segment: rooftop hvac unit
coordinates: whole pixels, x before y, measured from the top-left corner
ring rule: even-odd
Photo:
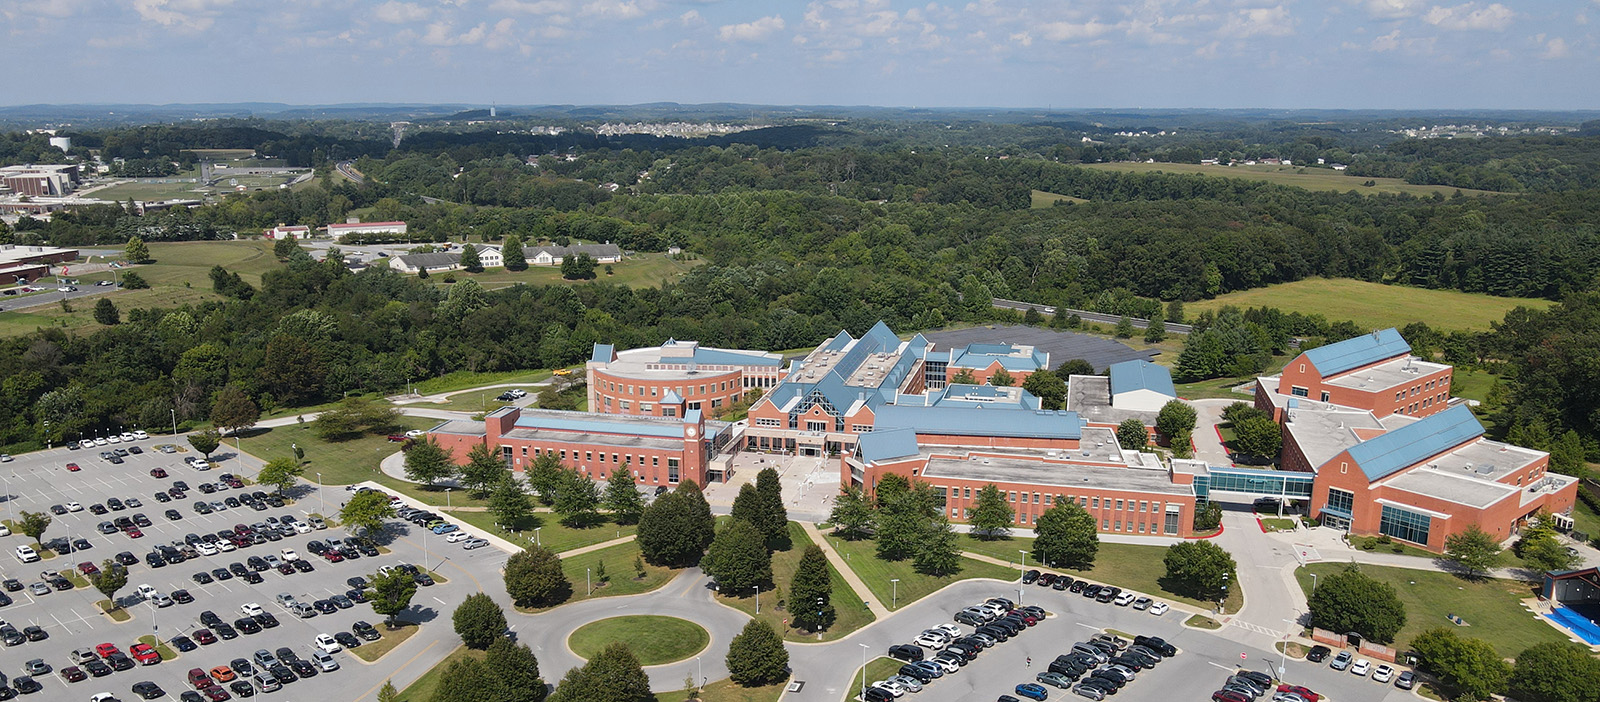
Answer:
[[[1495,467],[1491,465],[1482,465],[1476,469],[1477,474],[1487,475],[1492,473],[1495,469]]]
[[[1464,464],[1463,469],[1467,471],[1472,471],[1474,467],[1473,463],[1468,462]]]

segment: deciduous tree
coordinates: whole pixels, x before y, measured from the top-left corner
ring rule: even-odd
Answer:
[[[340,510],[340,521],[348,528],[359,528],[369,534],[376,533],[382,530],[384,520],[394,517],[396,511],[386,495],[379,491],[359,492],[350,498]]]
[[[559,604],[569,598],[572,593],[571,583],[563,572],[559,556],[546,548],[535,545],[512,555],[506,562],[504,576],[507,592],[517,607],[544,607]]]
[[[521,237],[513,234],[505,238],[502,248],[502,259],[506,270],[515,272],[525,270],[529,267],[523,250],[523,241]]]
[[[496,684],[494,693],[478,701],[492,700],[496,702],[542,702],[547,696],[546,684],[541,678],[537,659],[527,645],[518,643],[508,637],[503,636],[496,639],[487,649],[484,660]]]
[[[771,558],[760,531],[743,519],[733,517],[716,535],[700,564],[702,570],[712,577],[718,585],[720,593],[741,598],[756,588],[771,583]]]
[[[430,485],[456,474],[458,468],[451,460],[450,456],[432,437],[428,436],[412,442],[411,447],[404,452],[404,468],[406,476],[414,481]]]
[[[212,406],[210,419],[214,425],[236,435],[241,431],[255,425],[260,420],[260,411],[255,402],[237,385],[230,384],[223,387],[218,393]]]
[[[1268,416],[1249,416],[1233,424],[1235,438],[1234,445],[1238,452],[1247,455],[1269,460],[1276,460],[1281,450],[1282,442],[1282,427]]]
[[[468,462],[459,469],[458,481],[462,487],[470,491],[475,499],[485,499],[492,489],[500,484],[502,476],[507,474],[505,460],[499,456],[498,448],[481,443],[473,445],[468,454]]]
[[[570,669],[549,699],[554,702],[654,702],[656,698],[651,692],[648,677],[626,643],[615,642],[610,644],[581,668]]]
[[[1056,504],[1041,514],[1035,527],[1036,535],[1032,555],[1035,560],[1048,566],[1059,568],[1066,567],[1084,569],[1092,567],[1098,551],[1098,536],[1095,518],[1075,502],[1063,498],[1057,500]]]
[[[613,470],[604,493],[604,505],[618,524],[627,525],[637,523],[645,507],[643,499],[638,490],[629,464],[625,463]]]
[[[1030,374],[1023,382],[1022,388],[1041,399],[1041,408],[1049,410],[1059,409],[1063,407],[1068,389],[1061,375],[1051,372],[1041,371]]]
[[[1446,558],[1460,568],[1466,577],[1475,578],[1484,576],[1500,562],[1501,549],[1497,540],[1475,524],[1470,524],[1465,530],[1448,536],[1445,541],[1446,549],[1445,554]]]
[[[547,451],[537,456],[527,471],[527,481],[530,488],[538,497],[539,503],[549,506],[554,504],[556,494],[561,482],[561,472],[564,468],[559,458],[552,452]]]
[[[1006,499],[1006,495],[993,482],[985,485],[976,493],[969,521],[971,525],[973,535],[979,539],[990,540],[1008,537],[1015,520],[1015,512]]]
[[[562,472],[555,502],[553,508],[556,513],[561,515],[561,523],[567,526],[587,526],[595,520],[600,502],[599,487],[586,475],[576,470],[568,469]]]
[[[275,487],[275,492],[280,493],[293,486],[304,470],[303,466],[293,458],[283,457],[277,457],[267,462],[258,473],[257,482],[263,485],[269,485]]]
[[[1362,573],[1356,565],[1352,564],[1342,570],[1322,578],[1309,601],[1309,611],[1312,626],[1341,633],[1356,632],[1365,639],[1379,643],[1391,643],[1406,622],[1406,612],[1393,587]]]
[[[460,256],[460,264],[464,270],[470,273],[480,273],[484,270],[479,253],[476,246],[470,243],[463,244]]]
[[[533,513],[533,505],[522,484],[514,475],[506,472],[491,492],[488,509],[496,518],[499,523],[509,528],[517,527],[521,521]]]
[[[488,649],[490,645],[505,637],[507,626],[507,620],[503,611],[486,593],[478,592],[467,596],[463,602],[456,608],[452,616],[454,630],[468,648],[481,650]]]
[[[191,447],[202,454],[206,458],[220,446],[220,435],[214,430],[206,430],[188,435],[187,440]]]
[[[1236,583],[1236,564],[1227,551],[1208,541],[1185,541],[1168,547],[1164,560],[1168,588],[1207,601],[1215,601],[1221,599],[1229,583]]]
[[[1523,651],[1516,657],[1513,673],[1510,679],[1510,696],[1522,702],[1600,702],[1600,662],[1585,647],[1569,642],[1542,642]]]
[[[90,583],[111,603],[113,608],[120,608],[120,604],[117,600],[116,593],[126,586],[128,579],[128,573],[125,567],[110,559],[105,559],[98,572],[89,577]]]
[[[935,516],[924,521],[916,544],[913,565],[919,573],[941,577],[953,574],[960,570],[960,554],[957,537],[949,521],[941,512]]]
[[[1194,430],[1197,422],[1197,414],[1194,408],[1180,400],[1174,399],[1166,403],[1158,413],[1156,423],[1156,430],[1169,439],[1182,435],[1187,435]]]
[[[776,631],[765,620],[751,619],[740,633],[730,641],[726,662],[732,681],[740,686],[755,687],[774,684],[788,678],[789,655]]]
[[[404,570],[394,569],[387,573],[378,573],[373,576],[369,584],[368,597],[374,613],[385,617],[386,625],[392,628],[395,616],[407,609],[418,587],[412,576]]]
[[[1505,691],[1513,668],[1498,655],[1492,645],[1480,639],[1461,637],[1455,631],[1435,627],[1420,634],[1412,641],[1411,648],[1422,660],[1421,667],[1438,675],[1444,684],[1468,699],[1483,700]]]
[[[989,385],[997,387],[1008,387],[1015,384],[1014,378],[1005,368],[998,368],[995,373],[990,376]]]
[[[129,263],[140,264],[149,262],[151,259],[149,248],[142,238],[134,236],[127,241],[124,248],[124,256]]]
[[[835,497],[828,521],[833,525],[835,534],[847,539],[853,540],[863,538],[873,529],[874,514],[871,502],[859,486],[852,485],[842,488],[840,494]]]
[[[52,523],[52,518],[50,514],[41,512],[20,511],[17,523],[17,531],[38,543],[42,535]]]
[[[1148,446],[1148,432],[1142,421],[1136,418],[1129,418],[1122,421],[1117,427],[1115,432],[1119,445],[1126,450],[1138,450]]]

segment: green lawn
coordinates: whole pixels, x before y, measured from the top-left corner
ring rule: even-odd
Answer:
[[[1206,310],[1216,310],[1229,305],[1244,308],[1266,306],[1275,307],[1285,312],[1318,313],[1331,322],[1350,320],[1364,328],[1402,327],[1411,322],[1421,321],[1438,330],[1487,330],[1491,322],[1501,321],[1509,311],[1519,306],[1542,309],[1554,304],[1549,300],[1499,297],[1446,290],[1434,290],[1343,279],[1313,278],[1226,294],[1213,299],[1185,303],[1185,314],[1192,317]]]
[[[495,518],[491,513],[479,511],[449,511],[450,517],[518,544],[532,543],[536,536],[535,527],[539,528],[537,537],[540,544],[557,553],[636,534],[637,525],[618,525],[609,521],[609,517],[594,526],[583,528],[574,528],[561,525],[556,514],[549,512],[541,512],[517,525],[518,532],[510,533],[495,528]],[[608,568],[616,568],[615,564],[608,564]]]
[[[1079,203],[1089,201],[1084,199],[1075,197],[1057,194],[1039,190],[1032,190],[1030,194],[1031,202],[1030,207],[1036,209],[1053,207],[1056,202]]]
[[[873,540],[850,541],[835,539],[831,542],[840,555],[846,558],[846,563],[886,607],[893,609],[903,607],[954,582],[970,578],[991,578],[1004,581],[1016,579],[1015,570],[968,558],[961,558],[961,570],[952,576],[935,577],[916,572],[911,560],[892,562],[877,558]],[[891,583],[892,578],[900,580],[897,586]]]
[[[413,623],[397,620],[395,628],[391,629],[386,626],[378,628],[382,638],[373,642],[366,642],[361,646],[350,651],[354,655],[370,663],[378,660],[407,640],[419,630],[419,626]]]
[[[709,633],[697,624],[680,618],[655,615],[631,615],[603,619],[583,625],[569,635],[568,646],[575,654],[586,660],[591,659],[609,644],[620,641],[628,645],[643,667],[683,660],[697,654],[709,644]]]
[[[753,688],[744,688],[726,679],[711,683],[701,690],[697,698],[698,702],[778,702],[788,682]],[[656,702],[685,702],[690,699],[682,690],[656,693]]]
[[[444,672],[454,661],[469,657],[482,660],[486,652],[469,649],[464,646],[459,646],[432,668],[400,692],[395,702],[430,702]],[[559,674],[553,671],[541,671],[545,677],[559,680]]]
[[[846,699],[858,699],[863,684],[869,685],[897,674],[898,670],[904,665],[902,661],[887,657],[877,657],[867,662],[865,669],[866,678],[864,682],[862,671],[859,667],[853,676],[851,684],[846,690]]]
[[[561,558],[563,571],[572,586],[573,593],[566,603],[578,602],[592,596],[586,593],[586,576],[594,588],[592,597],[622,596],[642,593],[660,588],[678,574],[679,570],[645,564],[645,578],[637,579],[634,564],[640,553],[637,541],[631,540],[624,543],[585,553]],[[603,561],[609,580],[602,582],[594,572]],[[544,610],[521,610],[529,613]]]
[[[388,441],[385,436],[366,435],[349,441],[331,442],[320,439],[308,422],[304,425],[290,425],[246,432],[240,444],[243,451],[262,460],[293,456],[292,447],[296,445],[305,451],[303,477],[314,482],[320,472],[322,482],[331,485],[346,485],[381,478],[379,465],[383,458],[399,450],[399,445]],[[406,429],[426,429],[438,424],[439,420],[402,416],[397,420]],[[232,448],[234,442],[231,436],[223,440]]]
[[[1403,179],[1353,176],[1327,168],[1311,168],[1299,166],[1273,166],[1269,165],[1233,166],[1198,164],[1129,162],[1110,163],[1084,164],[1087,168],[1129,172],[1195,173],[1220,177],[1248,180],[1256,180],[1311,190],[1345,192],[1353,190],[1363,194],[1391,194],[1404,193],[1420,196],[1430,196],[1438,192],[1450,197],[1459,189],[1447,186],[1408,184]],[[1469,195],[1493,194],[1488,191],[1460,189],[1462,193]],[[1371,180],[1376,184],[1369,187],[1362,184]]]
[[[418,381],[413,384],[413,390],[419,394],[429,395],[469,389],[487,385],[510,383],[530,383],[545,379],[551,375],[550,370],[516,370],[518,371],[486,372],[456,371],[445,375]]]
[[[1165,547],[1101,542],[1094,567],[1086,571],[1068,570],[1063,571],[1075,577],[1134,590],[1156,597],[1185,603],[1197,607],[1210,608],[1215,604],[1176,594],[1161,585],[1165,575]],[[1020,537],[993,541],[981,541],[963,533],[960,546],[964,550],[1014,562],[1018,557],[1018,548],[1031,552],[1033,539]],[[1243,594],[1236,587],[1230,591],[1225,607],[1226,612],[1236,612],[1243,604]],[[1009,571],[1009,578],[1015,580],[1019,575],[1013,566]]]
[[[1362,572],[1394,587],[1406,610],[1407,622],[1398,635],[1394,647],[1403,650],[1416,635],[1429,628],[1442,627],[1455,628],[1460,635],[1484,639],[1492,644],[1501,655],[1509,658],[1538,643],[1567,640],[1564,635],[1523,608],[1519,600],[1535,596],[1533,586],[1517,581],[1494,579],[1469,581],[1441,572],[1369,565],[1361,565]],[[1298,569],[1296,575],[1303,590],[1309,594],[1311,587],[1310,573],[1315,573],[1322,578],[1342,570],[1347,564],[1335,563],[1317,563]],[[1464,618],[1469,626],[1456,628],[1446,617],[1450,613]]]
[[[1499,376],[1482,370],[1471,370],[1456,366],[1452,374],[1451,385],[1451,394],[1454,396],[1484,402],[1494,384],[1500,380]]]
[[[611,265],[614,275],[605,275],[606,264],[596,265],[596,281],[637,287],[654,287],[677,279],[700,263],[699,261],[676,261],[666,254],[644,253],[628,257]],[[517,284],[540,285],[561,283],[580,284],[589,281],[568,281],[563,279],[558,266],[530,266],[526,271],[514,272],[499,268],[489,269],[479,274],[470,274],[463,271],[451,271],[457,280],[474,279],[486,288],[495,289]],[[451,284],[443,282],[446,274],[437,272],[427,280],[437,286],[446,288]]]
[[[93,310],[99,296],[69,300],[71,311],[64,311],[59,304],[59,294],[39,297],[42,306],[20,311],[9,311],[0,316],[0,337],[27,334],[41,328],[58,328],[71,333],[91,333],[104,327],[93,319]],[[130,309],[151,307],[170,308],[217,299],[209,290],[164,287],[151,289],[106,293],[122,311],[124,321]]]
[[[1572,515],[1575,523],[1574,528],[1587,534],[1593,539],[1600,536],[1600,517],[1581,500],[1577,500]]]
[[[777,608],[774,593],[769,590],[762,593],[762,610],[758,616],[755,611],[756,598],[750,593],[741,593],[737,596],[718,595],[718,601],[766,621],[790,641],[826,641],[841,638],[871,623],[876,618],[830,562],[830,569],[832,589],[830,600],[836,611],[836,618],[832,626],[822,633],[820,640],[817,635],[790,628],[785,622],[791,617],[788,609]],[[806,531],[797,523],[791,521],[788,526],[792,547],[789,551],[774,552],[772,558],[773,582],[786,593],[806,546],[813,544]]]

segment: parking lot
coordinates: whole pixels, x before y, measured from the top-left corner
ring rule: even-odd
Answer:
[[[226,665],[235,658],[250,658],[255,650],[288,646],[309,661],[316,634],[348,631],[360,619],[382,628],[382,620],[366,603],[301,620],[276,603],[278,593],[287,593],[305,604],[349,591],[349,577],[370,577],[380,566],[407,563],[426,566],[448,578],[447,582],[419,589],[403,618],[424,624],[416,635],[377,664],[369,665],[344,651],[334,654],[342,669],[317,677],[317,695],[337,700],[367,699],[411,658],[423,667],[395,677],[400,688],[457,644],[448,619],[456,604],[484,583],[498,587],[498,571],[508,554],[494,547],[465,551],[455,544],[399,522],[390,530],[398,536],[385,544],[390,553],[333,563],[308,552],[309,541],[347,536],[338,528],[316,531],[160,567],[148,566],[144,557],[157,545],[288,514],[304,522],[310,513],[335,514],[351,493],[340,487],[302,486],[297,501],[280,509],[230,508],[207,515],[195,514],[194,500],[218,501],[242,491],[226,490],[203,496],[195,486],[226,471],[251,475],[260,465],[252,457],[228,458],[220,467],[202,472],[183,463],[193,453],[165,454],[151,450],[160,440],[136,442],[145,451],[115,466],[98,457],[99,450],[56,450],[20,456],[0,466],[7,495],[1,514],[14,521],[22,511],[45,512],[53,505],[78,502],[86,509],[56,516],[42,538],[46,542],[63,535],[88,540],[90,549],[31,563],[19,562],[14,548],[29,541],[18,533],[0,539],[0,578],[18,578],[25,587],[9,594],[15,602],[0,609],[0,618],[18,627],[41,625],[50,638],[7,647],[3,672],[12,678],[22,673],[22,662],[40,657],[57,670],[70,664],[69,652],[109,641],[126,653],[140,635],[156,634],[161,641],[194,634],[201,611],[212,611],[229,625],[241,616],[241,606],[253,602],[275,615],[281,626],[198,648],[155,666],[138,668],[70,684],[54,673],[37,677],[46,699],[86,698],[103,690],[131,700],[130,686],[145,679],[156,682],[173,700],[188,687],[183,677],[189,669]],[[117,594],[133,618],[117,624],[94,607],[102,597],[93,587],[35,595],[26,586],[41,581],[41,571],[73,570],[79,562],[101,563],[126,550],[141,560],[129,569],[128,585]],[[284,548],[296,550],[315,570],[285,575],[271,569],[260,572],[262,583],[252,585],[238,577],[201,584],[193,576],[256,556],[279,555]],[[100,522],[139,512],[152,522],[139,539],[123,533],[102,534],[95,528]],[[141,584],[165,594],[187,589],[195,602],[158,608],[135,594]],[[111,498],[138,498],[142,506],[95,516],[87,508]],[[152,496],[180,479],[192,488],[184,499],[159,504]],[[299,696],[307,683],[302,680],[268,696]],[[167,478],[151,477],[151,468],[165,468]],[[170,520],[163,515],[169,509],[178,510],[182,519]],[[74,473],[65,468],[70,461],[81,467]],[[225,448],[213,457],[233,454]]]
[[[1111,628],[1129,634],[1161,637],[1179,649],[1178,655],[1140,673],[1109,700],[1120,702],[1169,702],[1173,700],[1205,701],[1240,667],[1275,674],[1281,659],[1277,652],[1244,646],[1210,632],[1182,627],[1184,616],[1177,609],[1160,616],[1096,601],[1077,594],[1029,585],[1023,588],[1022,603],[1044,608],[1050,616],[1007,641],[991,647],[957,672],[939,678],[900,699],[906,702],[992,701],[1003,695],[1018,697],[1014,686],[1035,681],[1056,656],[1068,653],[1073,644]],[[800,692],[785,695],[786,702],[854,700],[858,691],[846,689],[864,653],[868,660],[885,655],[890,645],[908,643],[925,629],[953,621],[956,612],[995,596],[1018,600],[1018,586],[1005,587],[992,582],[967,581],[951,587],[902,610],[893,619],[849,640],[853,644],[829,652],[831,660],[819,660],[805,666],[810,671],[839,671],[824,680],[797,669],[797,677],[811,677]],[[1314,690],[1335,701],[1413,700],[1411,692],[1329,668],[1326,662],[1319,664],[1288,659],[1283,680]],[[1047,687],[1049,699],[1084,700],[1067,690]],[[958,624],[965,633],[974,627]]]

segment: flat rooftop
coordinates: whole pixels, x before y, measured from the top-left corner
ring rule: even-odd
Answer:
[[[877,389],[883,384],[900,359],[901,354],[890,352],[875,352],[867,356],[852,372],[845,382],[845,386]]]
[[[596,445],[614,447],[620,449],[655,449],[667,451],[678,451],[683,449],[684,441],[644,436],[629,436],[625,435],[522,428],[518,427],[508,432],[503,437],[514,439],[558,443]]]
[[[1494,504],[1520,491],[1520,487],[1480,479],[1470,472],[1465,474],[1425,468],[1402,472],[1380,484],[1398,490],[1482,509]]]
[[[1543,452],[1536,451],[1486,439],[1480,439],[1465,444],[1450,452],[1428,462],[1428,466],[1447,473],[1468,474],[1484,480],[1497,481],[1545,456]]]
[[[1324,380],[1330,385],[1370,392],[1379,392],[1413,384],[1424,376],[1450,368],[1446,365],[1421,360],[1413,356],[1408,356],[1347,373],[1338,377]]]
[[[680,380],[687,382],[707,375],[724,373],[728,367],[760,366],[778,368],[782,363],[782,357],[776,354],[757,351],[701,348],[693,348],[694,355],[673,355],[672,347],[645,347],[616,352],[617,360],[602,365],[608,375],[634,379],[657,381]]]
[[[940,351],[948,351],[976,344],[996,344],[1003,343],[1022,346],[1030,346],[1036,350],[1048,353],[1052,369],[1071,359],[1086,359],[1097,371],[1102,371],[1114,363],[1134,359],[1152,360],[1158,352],[1147,350],[1136,350],[1117,341],[1099,336],[1018,325],[987,325],[961,329],[930,332],[923,335]]]
[[[462,435],[471,436],[486,436],[486,424],[482,421],[456,420],[447,420],[429,430],[429,433]]]
[[[1016,483],[1067,488],[1075,487],[1166,495],[1193,495],[1192,486],[1173,483],[1165,470],[1141,468],[1097,466],[1078,463],[1053,462],[1044,456],[1024,457],[975,456],[958,458],[947,455],[932,455],[923,471],[923,479],[936,480],[941,478]]]
[[[1116,408],[1112,406],[1110,392],[1110,378],[1103,376],[1071,375],[1069,381],[1066,402],[1066,410],[1077,412],[1089,422],[1099,424],[1118,424],[1128,418],[1137,419],[1147,425],[1154,425],[1158,412],[1140,411]]]
[[[1329,402],[1325,402],[1307,397],[1301,397],[1277,392],[1281,382],[1281,376],[1261,376],[1256,379],[1263,389],[1270,402],[1278,409],[1287,409],[1292,400],[1297,409],[1326,410],[1338,410],[1339,406]]]
[[[1339,453],[1372,437],[1375,432],[1385,432],[1417,420],[1403,415],[1391,415],[1380,421],[1369,412],[1356,410],[1323,410],[1302,408],[1289,411],[1288,429],[1310,464],[1314,468],[1331,459]],[[1365,437],[1357,434],[1357,430],[1364,430]]]

